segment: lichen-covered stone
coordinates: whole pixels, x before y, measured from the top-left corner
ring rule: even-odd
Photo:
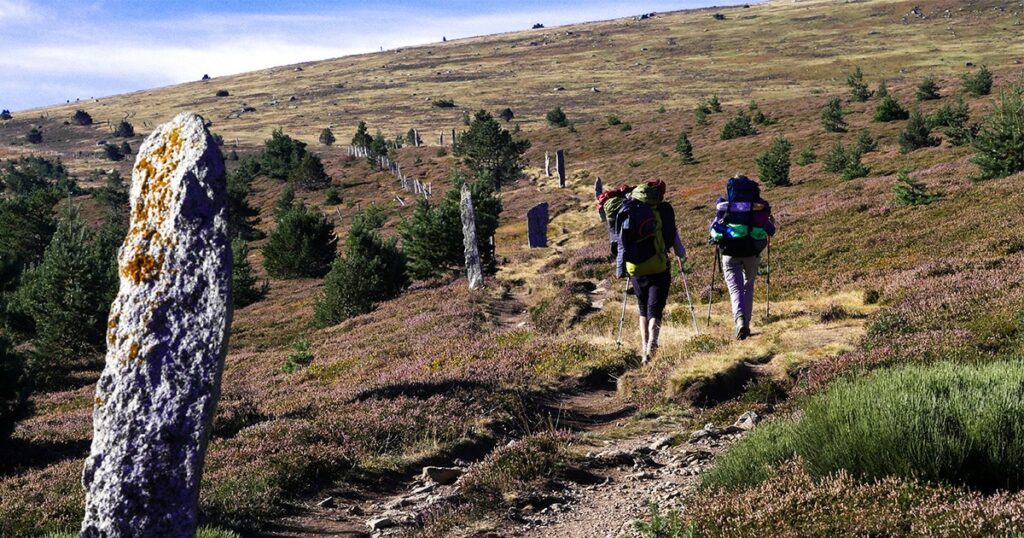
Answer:
[[[461,221],[463,228],[465,256],[465,262],[470,289],[475,289],[484,285],[483,274],[477,239],[475,219],[475,213],[472,201],[471,192],[467,185],[462,185],[460,206],[461,212]]]
[[[83,482],[87,494],[81,537],[192,537],[196,530],[198,494],[206,445],[217,400],[231,319],[231,253],[228,233],[223,157],[199,115],[181,114],[152,133],[140,148],[132,176],[130,229],[119,253],[120,288],[109,315],[106,364],[95,393],[93,447],[84,467]]]

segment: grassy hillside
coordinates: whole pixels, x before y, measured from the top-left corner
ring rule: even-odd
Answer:
[[[184,109],[201,113],[225,140],[224,150],[253,155],[276,128],[309,143],[341,190],[342,204],[327,205],[322,190],[298,195],[330,217],[342,237],[357,209],[376,202],[388,207],[387,235],[412,212],[410,197],[390,175],[348,158],[345,146],[361,119],[391,139],[418,128],[427,146],[396,151],[403,170],[444,192],[454,159],[437,145],[437,133],[464,129],[462,114],[510,107],[516,115],[509,125],[532,142],[525,177],[502,192],[504,211],[496,239],[501,271],[486,290],[468,291],[460,278],[421,282],[371,313],[321,330],[310,325],[321,280],[272,280],[268,298],[237,311],[201,501],[206,523],[252,532],[333,484],[382,489],[423,461],[535,433],[550,396],[584,385],[593,374],[619,373],[620,395],[649,413],[697,406],[691,424],[738,415],[757,398],[742,399],[745,388],[771,385],[801,396],[778,407],[780,417],[864,371],[905,363],[974,365],[1019,359],[1024,351],[1023,247],[1014,219],[1024,198],[1021,175],[975,183],[971,146],[939,145],[903,154],[896,140],[907,122],[873,122],[877,98],[851,103],[845,77],[859,65],[871,90],[883,79],[901,104],[929,114],[960,96],[960,75],[984,64],[994,72],[996,93],[1021,78],[1023,8],[1018,1],[937,1],[783,2],[665,14],[476,38],[279,68],[19,113],[0,125],[0,159],[35,154],[61,159],[86,187],[92,170],[118,168],[127,178],[132,162],[106,162],[95,143],[113,139],[109,126],[128,116],[139,135],[127,140],[136,149],[147,131]],[[606,186],[664,178],[689,255],[690,285],[698,296],[711,277],[713,250],[704,243],[712,203],[734,171],[756,175],[755,159],[779,135],[817,154],[817,163],[792,167],[792,186],[766,189],[781,227],[772,247],[772,318],[755,321],[756,338],[739,346],[728,341],[730,321],[724,303],[714,303],[712,328],[699,338],[691,332],[682,288],[674,288],[660,357],[653,365],[626,370],[635,336],[618,352],[614,344],[620,306],[602,229],[593,207],[592,181],[599,176]],[[909,509],[896,497],[849,506],[881,487],[873,475],[834,475],[848,465],[804,467],[808,454],[768,440],[763,451],[765,482],[710,485],[691,499],[697,534],[715,536],[718,523],[743,512],[723,533],[755,536],[776,521],[818,521],[803,512],[802,494],[849,515],[849,526],[794,526],[791,535],[916,534],[899,523],[901,514],[925,514],[943,498],[996,510],[1009,501],[954,475],[917,473],[910,467],[884,473],[915,494]],[[97,360],[85,356],[67,389],[34,394],[32,414],[19,422],[0,466],[0,536],[17,536],[73,528],[81,513],[80,468],[89,443]],[[878,149],[862,156],[869,175],[848,181],[823,169],[822,159],[836,141],[851,145],[865,128],[878,140]],[[525,210],[540,201],[552,204],[551,248],[526,249]],[[774,121],[752,136],[722,141],[722,125],[753,101]],[[942,197],[928,206],[898,205],[891,189],[900,168]],[[273,230],[272,210],[285,184],[258,176],[250,201],[260,212],[259,230]],[[840,96],[848,133],[825,133],[819,115],[829,96]],[[543,176],[544,153],[566,150],[569,187]],[[300,337],[308,339],[313,363],[293,374],[281,370]],[[681,130],[690,134],[697,163],[683,166],[672,149]],[[791,511],[756,512],[748,504],[769,492],[787,501]],[[928,75],[936,77],[942,98],[916,103],[914,89]],[[698,126],[693,109],[713,94],[724,107]],[[856,527],[857,518],[873,510],[897,510],[879,527]],[[973,121],[980,121],[995,98],[965,96]],[[544,115],[556,105],[565,109],[573,128],[550,127]],[[92,126],[63,125],[80,108],[98,121]],[[332,127],[340,145],[324,147],[316,139],[324,127]],[[32,125],[42,129],[44,142],[35,146],[22,140]],[[249,259],[264,276],[258,240]],[[453,99],[456,108],[432,107],[437,99]],[[839,487],[858,493],[847,498],[828,493]],[[631,126],[610,125],[608,114]],[[1010,522],[997,530],[1024,531]],[[236,116],[244,103],[257,110]]]

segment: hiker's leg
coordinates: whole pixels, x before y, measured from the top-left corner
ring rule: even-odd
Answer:
[[[639,327],[641,339],[641,356],[643,361],[646,362],[646,353],[648,338],[648,304],[650,289],[645,279],[635,276],[632,280],[633,291],[637,298],[639,313]]]
[[[759,264],[759,257],[755,256],[742,258],[743,263],[744,283],[742,311],[743,311],[744,327],[748,333],[753,311],[755,281]]]
[[[744,316],[742,305],[745,275],[744,275],[742,258],[722,255],[722,269],[723,277],[729,292],[732,310],[737,331],[745,324]]]
[[[671,283],[671,272],[667,271],[663,273],[650,278],[651,282],[649,295],[648,314],[649,321],[648,332],[648,342],[647,353],[648,359],[653,359],[658,346],[658,340],[660,333],[661,322],[668,297]]]

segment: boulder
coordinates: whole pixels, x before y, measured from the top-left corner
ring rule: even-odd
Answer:
[[[753,411],[747,411],[738,418],[734,424],[735,427],[744,431],[748,431],[754,428],[761,420],[759,415]]]
[[[232,256],[227,224],[225,169],[221,152],[198,115],[184,112],[152,132],[142,145],[132,174],[130,228],[118,255],[120,289],[109,313],[106,364],[96,387],[93,411],[93,441],[83,474],[86,496],[81,538],[144,536],[194,536],[197,524],[197,504],[206,447],[217,401],[232,315]]]
[[[440,485],[449,485],[455,483],[464,473],[464,469],[453,467],[441,467],[429,466],[423,468],[422,476]]]

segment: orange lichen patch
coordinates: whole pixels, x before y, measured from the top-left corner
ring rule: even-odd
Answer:
[[[99,407],[103,405],[104,401],[101,397],[97,395],[94,399],[94,403],[96,407]]]
[[[138,284],[149,280],[158,274],[164,258],[161,254],[157,259],[145,252],[140,251],[127,262],[121,269],[121,274],[130,279],[133,283]]]
[[[128,356],[128,361],[133,361],[137,359],[139,355],[140,348],[137,342],[132,342],[129,349]]]

